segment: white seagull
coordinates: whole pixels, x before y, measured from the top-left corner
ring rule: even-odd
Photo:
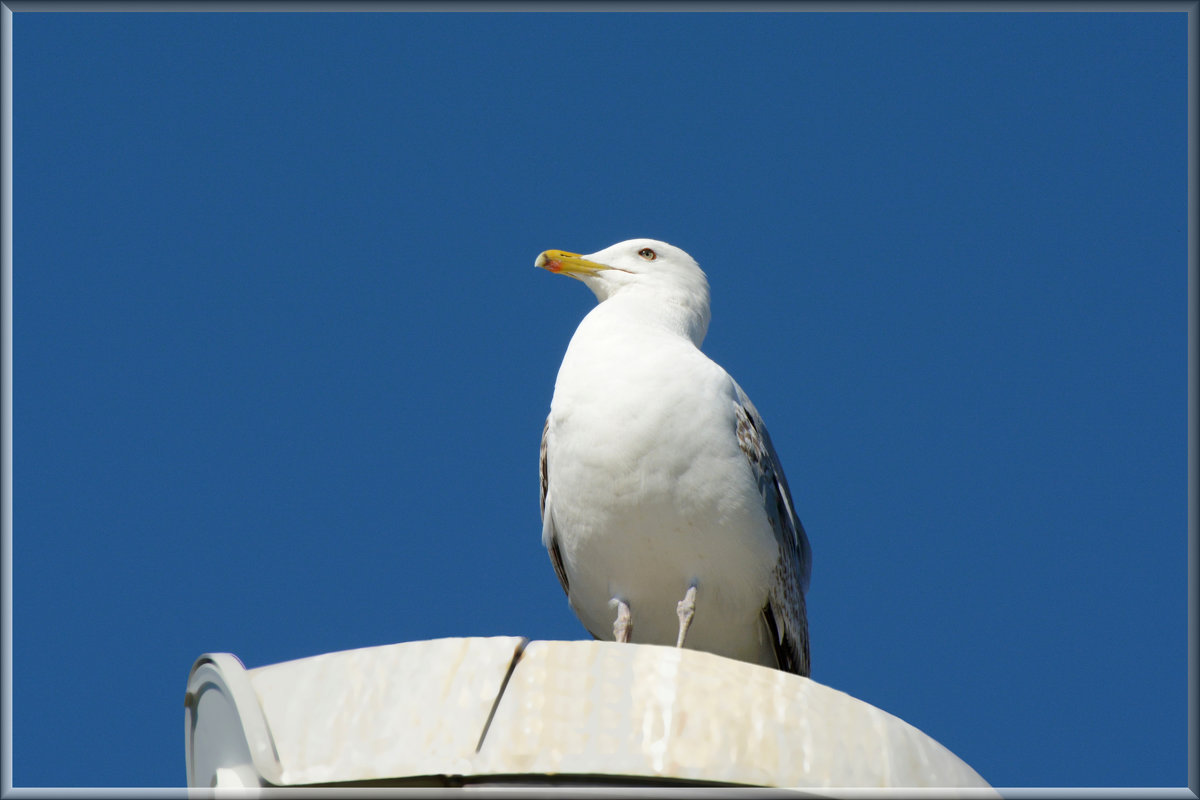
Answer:
[[[607,640],[685,646],[808,676],[810,666],[805,597],[810,578],[811,551],[765,425],[750,400],[725,370],[699,351],[711,317],[707,277],[688,253],[662,241],[635,238],[585,256],[553,249],[539,254],[534,266],[582,280],[600,301],[579,324],[561,364],[542,439],[540,460],[542,539],[573,610],[594,637]]]

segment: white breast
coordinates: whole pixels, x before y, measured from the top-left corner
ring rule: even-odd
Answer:
[[[547,431],[547,459],[551,485],[547,514],[551,514],[570,588],[570,600],[587,628],[600,638],[612,639],[613,597],[625,600],[632,607],[633,641],[674,645],[678,624],[676,605],[693,581],[698,585],[696,615],[688,636],[689,646],[774,666],[774,657],[758,623],[779,551],[751,469],[737,442],[733,384],[727,373],[683,337],[643,327],[605,323],[601,305],[580,325],[560,368]]]

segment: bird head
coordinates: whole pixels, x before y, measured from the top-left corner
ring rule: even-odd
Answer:
[[[585,255],[559,250],[544,250],[535,261],[535,266],[578,279],[590,288],[601,303],[619,296],[646,308],[646,313],[660,313],[669,318],[681,318],[687,333],[698,345],[707,329],[709,318],[709,288],[706,276],[694,259],[681,249],[662,241],[651,239],[632,239],[615,244],[594,253]]]

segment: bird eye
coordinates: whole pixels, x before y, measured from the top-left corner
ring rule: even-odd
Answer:
[[[656,259],[657,255],[653,249],[647,248],[643,248],[637,254],[647,261],[652,261]]]

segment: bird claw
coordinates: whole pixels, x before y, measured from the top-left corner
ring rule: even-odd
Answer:
[[[688,629],[693,619],[695,611],[695,605],[696,587],[693,583],[688,589],[683,600],[677,604],[677,611],[680,624],[677,642],[677,647],[682,648],[685,640]]]

